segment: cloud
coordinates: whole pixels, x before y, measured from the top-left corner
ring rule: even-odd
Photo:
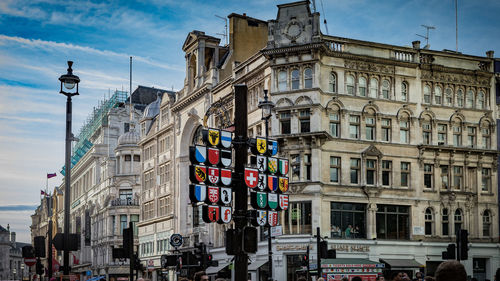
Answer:
[[[132,55],[107,50],[100,50],[95,48],[84,46],[76,45],[69,43],[65,43],[35,39],[24,38],[16,36],[9,36],[0,34],[0,41],[5,41],[14,43],[35,48],[56,49],[63,49],[79,51],[102,56],[106,57],[110,56],[113,57],[128,58]],[[134,60],[135,60],[160,68],[168,70],[179,71],[185,71],[182,67],[173,66],[166,64],[160,63],[145,57],[137,56],[132,56]]]
[[[0,206],[0,211],[33,211],[39,206],[37,205],[7,205],[3,206]]]

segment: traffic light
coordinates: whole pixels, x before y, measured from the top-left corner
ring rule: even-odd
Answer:
[[[144,267],[142,263],[141,262],[141,261],[138,256],[138,254],[133,254],[133,268],[136,270],[140,271],[144,271]]]
[[[326,241],[321,241],[319,244],[320,257],[323,259],[324,258],[328,258],[328,242]]]
[[[468,231],[464,229],[462,229],[458,232],[457,233],[457,237],[456,241],[457,245],[457,260],[467,260],[468,258]]]
[[[41,263],[40,259],[37,259],[36,266],[36,274],[41,275],[45,274],[44,273],[44,269],[42,264]]]
[[[456,248],[455,244],[448,244],[447,249],[447,251],[443,251],[442,254],[442,259],[445,260],[449,259],[450,260],[454,260],[455,258]]]
[[[257,228],[255,227],[250,227],[248,226],[243,228],[243,251],[246,253],[256,253],[258,248],[257,241]]]
[[[330,259],[336,259],[336,250],[334,249],[329,249],[327,252],[327,258]]]
[[[129,227],[130,228],[124,228],[123,231],[123,244],[122,246],[124,250],[126,257],[129,257],[131,252],[133,252],[133,247],[134,243],[133,236],[133,228]]]
[[[37,236],[33,238],[35,239],[34,240],[35,256],[38,257],[44,257],[46,256],[45,245],[45,237],[43,236]]]
[[[302,255],[302,259],[301,262],[302,266],[307,266],[309,263],[309,258],[307,254],[303,254],[305,255]]]
[[[219,262],[213,260],[213,256],[211,254],[207,254],[207,267],[217,267],[219,264]]]
[[[194,253],[196,260],[201,262],[203,260],[204,248],[204,243],[202,242],[200,243],[195,243],[195,246]]]
[[[175,254],[173,255],[162,255],[161,258],[161,266],[162,268],[166,268],[171,266],[175,266],[178,264],[178,260],[180,256],[180,255]]]
[[[25,258],[31,258],[35,257],[35,253],[34,248],[30,245],[26,246],[23,246],[22,249],[22,257]]]

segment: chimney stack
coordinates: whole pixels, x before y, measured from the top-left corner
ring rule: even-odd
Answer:
[[[16,242],[16,233],[15,232],[11,232],[11,241],[9,242],[14,243]]]
[[[492,50],[490,50],[486,52],[486,56],[489,58],[493,58],[494,56],[494,51]]]
[[[414,41],[412,42],[413,48],[414,49],[418,49],[416,50],[420,49],[420,41],[416,40],[418,41]]]

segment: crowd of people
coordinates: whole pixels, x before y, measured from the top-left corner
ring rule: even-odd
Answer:
[[[348,225],[345,230],[343,230],[338,226],[333,225],[332,228],[332,237],[352,238],[362,238],[362,235],[358,226],[356,226]]]

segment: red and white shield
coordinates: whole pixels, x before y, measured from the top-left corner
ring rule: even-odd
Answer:
[[[219,180],[219,168],[209,167],[208,168],[208,177],[209,183],[214,184],[218,184]]]
[[[288,209],[289,200],[289,196],[288,195],[280,194],[279,197],[279,206],[281,210],[285,210]]]
[[[225,223],[230,223],[232,218],[232,208],[230,207],[220,207],[220,222]]]
[[[219,190],[219,188],[214,186],[209,186],[207,190],[207,198],[209,202],[214,204],[218,202],[220,197]]]
[[[217,148],[208,148],[208,158],[209,164],[214,165],[214,166],[219,164],[220,158],[220,150]]]
[[[232,179],[232,171],[229,169],[225,169],[221,168],[220,171],[220,179],[223,185],[227,186],[231,185]]]
[[[258,171],[257,169],[245,168],[244,178],[245,180],[246,185],[250,188],[254,188],[257,186],[258,180]]]
[[[204,222],[209,223],[213,222],[217,222],[219,220],[220,212],[219,206],[214,206],[210,205],[206,206],[207,205],[203,206],[203,213],[202,215]]]
[[[268,222],[270,226],[274,226],[278,225],[278,212],[274,211],[268,211]]]

